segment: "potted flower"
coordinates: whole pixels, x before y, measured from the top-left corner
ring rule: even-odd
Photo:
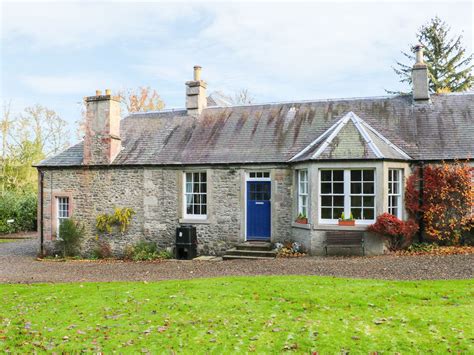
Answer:
[[[299,213],[296,219],[296,223],[303,224],[308,224],[308,220],[307,216],[303,213]]]
[[[345,217],[344,211],[341,215],[341,216],[338,221],[338,225],[341,226],[355,226],[355,221],[352,213],[351,211],[350,216],[347,220]]]

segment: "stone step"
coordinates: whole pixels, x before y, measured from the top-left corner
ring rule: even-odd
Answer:
[[[269,257],[251,256],[233,255],[227,255],[227,254],[223,256],[223,260],[270,260],[273,259]]]
[[[246,256],[257,257],[261,257],[274,258],[276,255],[276,251],[264,250],[241,250],[234,248],[231,249],[226,251],[225,255],[230,256],[228,255]]]
[[[268,251],[272,250],[272,244],[268,242],[246,242],[244,243],[238,244],[235,246],[237,250],[251,250]]]

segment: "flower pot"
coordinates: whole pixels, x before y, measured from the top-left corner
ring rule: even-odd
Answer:
[[[355,220],[339,220],[338,223],[339,226],[355,226]]]
[[[303,224],[308,224],[308,218],[297,218],[296,221],[296,223]]]

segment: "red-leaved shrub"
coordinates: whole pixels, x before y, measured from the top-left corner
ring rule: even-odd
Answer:
[[[418,230],[418,224],[413,220],[403,221],[388,213],[383,214],[378,216],[375,223],[369,226],[367,231],[369,231],[388,238],[389,243],[388,248],[392,251],[406,247],[411,244],[414,236]]]
[[[419,189],[420,185],[419,170],[418,169],[407,179],[405,195],[405,205],[409,213],[413,216],[420,214],[425,226],[425,231],[426,235],[430,240],[435,241],[440,244],[455,245],[460,243],[463,234],[469,231],[469,221],[473,196],[473,190],[471,186],[471,168],[468,164],[456,162],[452,164],[430,165],[426,165],[423,170],[423,205],[419,206],[419,201],[420,193]]]

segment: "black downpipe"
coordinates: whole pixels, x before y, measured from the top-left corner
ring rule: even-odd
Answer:
[[[39,172],[40,184],[40,198],[39,202],[40,206],[40,256],[43,257],[44,255],[44,218],[43,213],[44,208],[43,193],[43,188],[44,184],[43,181],[44,176],[44,172],[40,170]]]
[[[419,206],[420,210],[418,214],[419,232],[419,238],[418,238],[420,243],[424,242],[424,228],[425,230],[424,221],[424,214],[422,210],[424,203],[423,194],[424,196],[424,163],[425,162],[421,161],[419,167]]]

